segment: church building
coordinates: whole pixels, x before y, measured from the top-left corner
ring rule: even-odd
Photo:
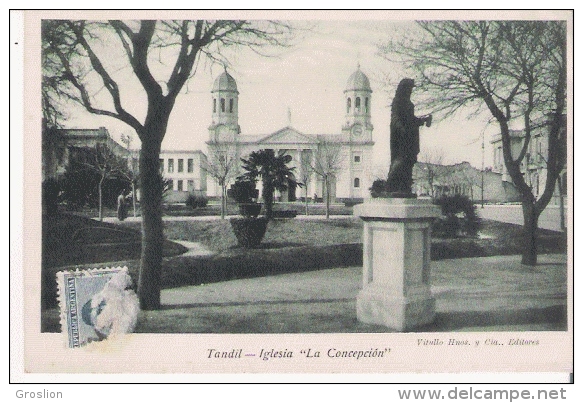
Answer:
[[[335,160],[337,165],[330,184],[331,201],[359,201],[370,196],[369,188],[372,184],[372,153],[374,143],[372,139],[373,126],[371,120],[372,92],[369,79],[359,68],[349,77],[344,92],[344,100],[339,96],[338,102],[344,102],[345,115],[338,118],[340,129],[339,133],[330,134],[320,133],[303,133],[291,126],[284,127],[272,133],[256,134],[243,133],[239,124],[239,93],[235,79],[225,70],[215,81],[211,92],[212,98],[212,123],[209,128],[208,155],[209,161],[224,161],[231,158],[235,162],[237,173],[229,176],[232,184],[236,176],[242,173],[240,159],[248,156],[251,152],[263,149],[273,149],[276,153],[283,150],[293,158],[288,166],[295,167],[295,182],[307,182],[307,188],[299,189],[291,185],[287,191],[275,196],[281,201],[294,201],[307,196],[311,200],[315,195],[319,200],[325,196],[325,187],[323,179],[308,167],[317,165],[319,159],[330,157],[330,153],[337,153]],[[208,196],[219,196],[222,188],[209,176]]]

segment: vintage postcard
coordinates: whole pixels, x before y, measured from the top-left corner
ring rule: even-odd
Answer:
[[[386,380],[397,374],[554,373],[568,380],[573,371],[573,93],[573,11],[157,11],[46,11],[24,11],[24,257],[22,262],[25,374],[358,374]]]

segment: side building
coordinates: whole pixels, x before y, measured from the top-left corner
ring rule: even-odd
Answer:
[[[124,147],[111,138],[109,131],[104,126],[97,129],[69,129],[47,128],[43,129],[42,138],[42,177],[43,181],[49,178],[58,179],[64,174],[70,158],[77,149],[85,149],[94,148],[99,144],[103,144],[109,148],[116,156],[123,158],[129,158],[130,152]]]
[[[538,199],[544,191],[547,175],[547,165],[546,163],[549,151],[548,125],[542,120],[535,123],[531,129],[531,137],[529,142],[527,151],[521,163],[520,168],[526,182],[531,188],[534,196]],[[491,141],[493,152],[493,172],[501,174],[501,180],[505,182],[511,182],[512,180],[505,166],[502,148],[502,141],[501,134],[496,134]],[[549,204],[559,205],[561,198],[565,198],[567,194],[567,168],[566,163],[559,176],[559,180],[555,187],[555,191]],[[519,155],[523,147],[526,137],[524,130],[510,130],[511,148],[511,152],[514,158]],[[566,130],[566,115],[565,117],[563,130]]]
[[[325,197],[325,185],[323,179],[311,170],[309,166],[315,166],[324,155],[336,154],[337,168],[336,173],[331,180],[330,193],[331,201],[359,201],[369,196],[369,189],[372,184],[372,153],[374,143],[372,139],[373,126],[371,122],[372,91],[369,80],[359,67],[349,78],[344,93],[344,103],[346,112],[343,119],[339,117],[341,128],[340,133],[330,134],[319,133],[311,134],[303,133],[289,125],[272,133],[256,134],[242,133],[238,120],[239,100],[239,93],[235,79],[225,70],[215,81],[211,92],[212,100],[212,122],[209,128],[208,154],[211,161],[223,161],[231,159],[237,161],[248,156],[251,152],[263,149],[272,149],[277,152],[284,151],[293,158],[290,167],[295,167],[295,176],[292,181],[303,182],[300,178],[307,176],[307,186],[301,190],[291,185],[286,193],[280,194],[276,192],[276,199],[283,201],[294,201],[304,197],[321,199]],[[214,179],[209,186],[209,195],[216,196],[221,195],[221,187]],[[235,178],[240,171],[240,162],[233,168],[238,172],[231,175],[229,183],[233,183]]]
[[[160,154],[160,172],[165,180],[169,181],[168,186],[169,188],[165,196],[165,202],[170,203],[182,203],[186,201],[189,195],[206,196],[207,192],[207,175],[204,168],[208,157],[200,150],[189,151],[185,150],[162,150]]]
[[[502,180],[502,174],[487,170],[481,171],[466,162],[450,165],[446,165],[418,162],[413,168],[413,190],[419,196],[427,196],[433,198],[438,198],[442,196],[459,194],[467,196],[476,203],[483,201],[489,203],[514,202],[519,200],[519,194],[513,183]]]

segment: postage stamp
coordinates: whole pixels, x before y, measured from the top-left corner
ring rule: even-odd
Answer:
[[[126,288],[131,285],[131,279],[127,273],[127,267],[107,268],[70,271],[62,271],[57,274],[61,323],[63,334],[67,336],[68,347],[74,348],[83,346],[91,342],[103,340],[111,335],[131,332],[135,325],[139,308],[137,297],[134,291]]]

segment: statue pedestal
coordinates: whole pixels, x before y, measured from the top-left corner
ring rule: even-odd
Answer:
[[[356,206],[353,212],[364,221],[363,245],[363,288],[357,296],[357,317],[359,321],[372,324],[380,324],[399,331],[406,331],[433,321],[435,314],[435,300],[430,291],[430,262],[431,224],[434,218],[441,215],[440,209],[428,200],[387,198],[389,199],[375,199]]]

